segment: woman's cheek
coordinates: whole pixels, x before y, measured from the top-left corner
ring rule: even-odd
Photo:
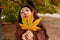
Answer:
[[[22,13],[21,16],[24,16]]]
[[[28,15],[29,16],[31,13],[28,14]]]

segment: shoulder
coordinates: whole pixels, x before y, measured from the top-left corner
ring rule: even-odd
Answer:
[[[44,27],[44,23],[42,22],[38,22],[40,23],[36,26],[38,27],[42,28],[40,29],[44,31],[45,30],[47,29]]]

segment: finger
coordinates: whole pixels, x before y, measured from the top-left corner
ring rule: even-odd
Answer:
[[[26,40],[29,40],[26,34],[25,36]]]
[[[27,34],[23,34],[22,37],[23,40],[26,40],[25,35]]]
[[[29,30],[27,33],[27,38],[30,39],[34,36],[33,35]]]
[[[28,40],[32,40],[34,38],[32,37],[28,37]]]
[[[21,37],[23,38],[21,39],[26,40],[24,36]]]
[[[27,33],[30,37],[33,36],[33,33],[30,31],[27,32]]]

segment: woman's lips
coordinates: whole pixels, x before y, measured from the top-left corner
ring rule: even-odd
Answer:
[[[26,18],[29,16],[24,16]]]

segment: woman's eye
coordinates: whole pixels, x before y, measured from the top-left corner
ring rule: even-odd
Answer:
[[[28,11],[27,9],[26,11]]]
[[[25,12],[20,12],[23,13]]]

